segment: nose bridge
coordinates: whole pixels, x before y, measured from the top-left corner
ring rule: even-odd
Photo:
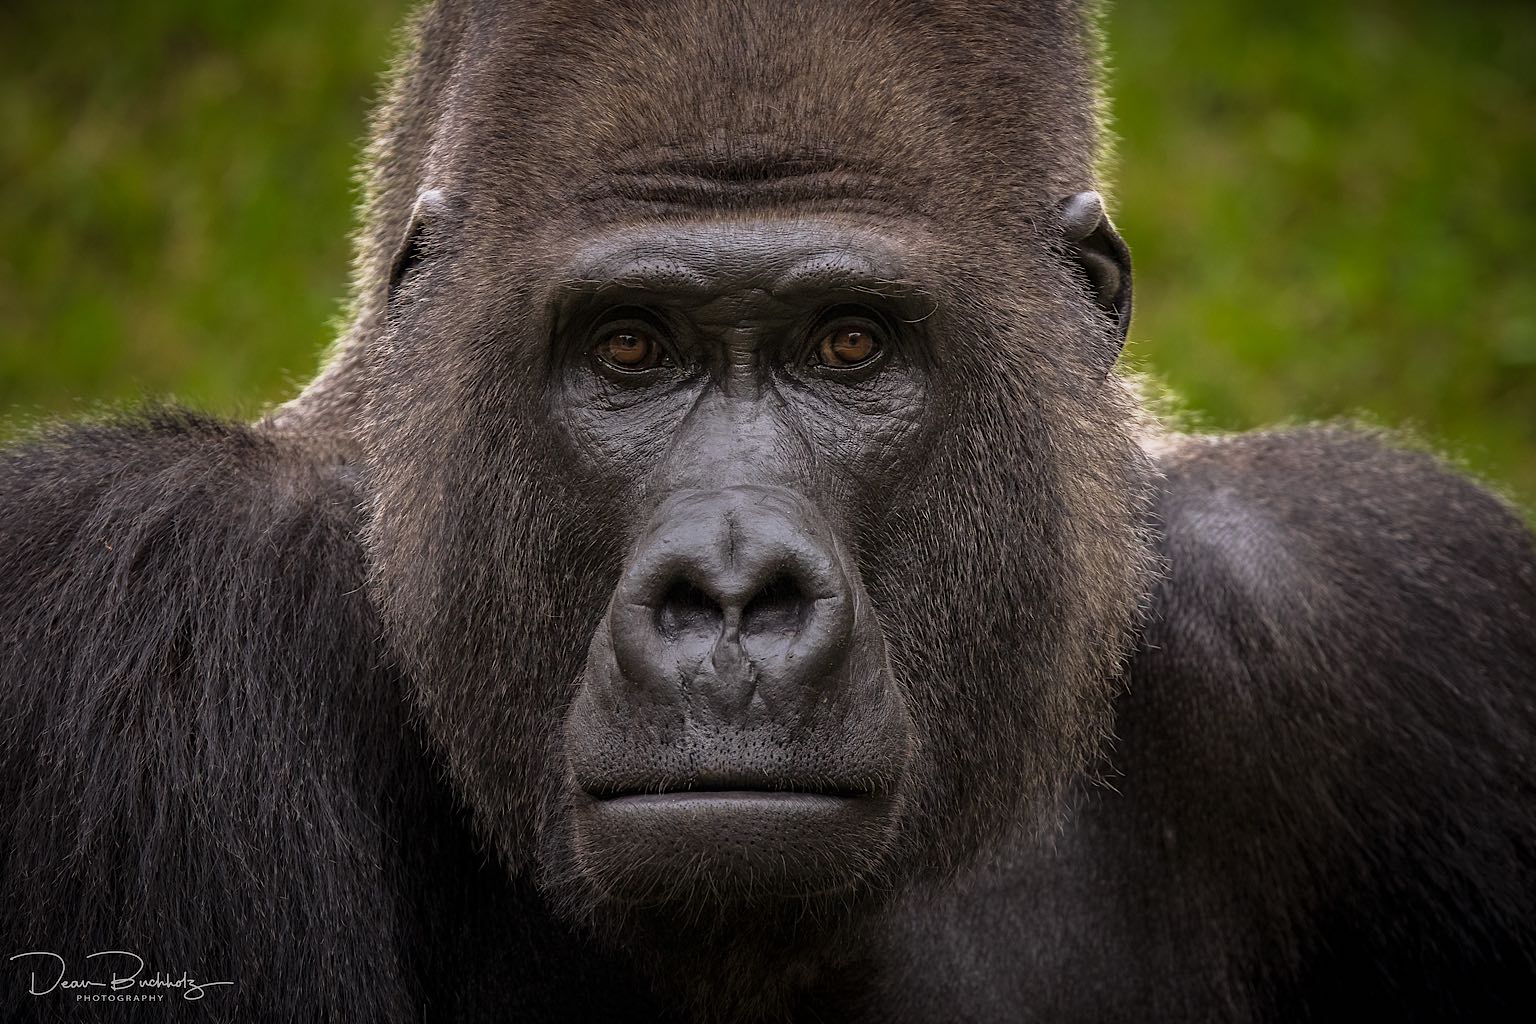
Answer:
[[[736,380],[723,387],[710,387],[682,422],[653,483],[657,493],[668,495],[690,490],[720,490],[736,487],[794,485],[808,475],[813,453],[789,420],[788,409],[771,385]]]

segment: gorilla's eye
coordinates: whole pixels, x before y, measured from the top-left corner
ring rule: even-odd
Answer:
[[[661,365],[665,354],[662,345],[652,334],[637,328],[625,328],[606,334],[593,349],[594,357],[606,365],[622,372],[641,372]]]
[[[881,352],[881,341],[869,328],[862,326],[838,325],[822,335],[816,346],[816,359],[819,365],[834,369],[848,369],[868,363]]]

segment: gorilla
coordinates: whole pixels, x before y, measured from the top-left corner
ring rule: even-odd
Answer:
[[[165,407],[41,432],[5,451],[0,477],[0,1017],[261,1021],[1126,1021],[1512,1018],[1536,1006],[1536,541],[1516,511],[1422,450],[1382,432],[1330,425],[1229,436],[1183,435],[1155,415],[1117,361],[1131,314],[1130,259],[1098,196],[1100,52],[1090,0],[829,0],[823,3],[439,0],[419,13],[375,132],[351,326],[314,382],[252,426]]]

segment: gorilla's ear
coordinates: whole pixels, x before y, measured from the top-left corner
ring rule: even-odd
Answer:
[[[1085,191],[1066,198],[1059,206],[1058,225],[1070,252],[1082,270],[1098,306],[1114,317],[1118,328],[1118,345],[1107,361],[1112,364],[1125,343],[1131,321],[1132,303],[1132,281],[1130,252],[1108,218],[1101,195],[1094,191]]]
[[[444,219],[449,203],[440,189],[430,188],[422,191],[416,200],[407,229],[396,251],[391,268],[388,286],[388,297],[392,300],[406,277],[422,262],[427,234],[434,224]]]

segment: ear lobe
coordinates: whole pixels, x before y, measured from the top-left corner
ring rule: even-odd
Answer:
[[[396,251],[391,267],[388,285],[388,298],[393,299],[400,286],[411,271],[417,267],[423,259],[425,242],[428,230],[434,221],[440,221],[448,205],[447,200],[440,189],[424,189],[418,196],[406,231]]]
[[[1102,197],[1096,191],[1086,191],[1069,197],[1061,202],[1058,212],[1058,225],[1068,249],[1083,272],[1097,305],[1115,318],[1118,329],[1118,345],[1107,362],[1111,365],[1126,341],[1132,315],[1132,275],[1129,249],[1115,230],[1105,211]]]

